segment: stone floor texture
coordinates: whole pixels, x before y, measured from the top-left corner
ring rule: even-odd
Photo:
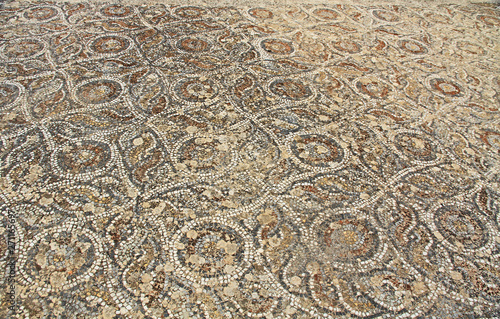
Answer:
[[[500,9],[493,3],[400,2],[279,3],[247,0],[228,4],[183,2],[4,2],[0,11],[0,274],[0,318],[499,318],[500,306]]]

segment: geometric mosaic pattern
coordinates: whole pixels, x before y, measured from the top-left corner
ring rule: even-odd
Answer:
[[[0,236],[0,318],[34,318],[480,318],[500,314],[500,59],[500,11],[491,4],[430,6],[306,5],[274,7],[224,7],[77,3],[27,2],[0,10]]]

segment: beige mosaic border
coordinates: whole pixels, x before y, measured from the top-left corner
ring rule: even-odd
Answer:
[[[83,2],[104,3],[114,3],[140,5],[155,4],[193,5],[214,6],[234,6],[238,7],[251,6],[279,6],[302,5],[312,4],[317,5],[333,5],[340,4],[363,5],[367,6],[374,5],[405,5],[414,7],[425,6],[432,6],[446,4],[455,4],[459,5],[476,4],[483,4],[500,7],[500,0],[86,0],[48,0],[51,2],[66,3],[79,3]],[[16,7],[21,5],[27,1],[21,0],[5,2],[6,6]],[[35,0],[32,2],[46,2],[42,0]]]

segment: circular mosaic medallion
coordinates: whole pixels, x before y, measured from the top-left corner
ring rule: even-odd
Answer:
[[[457,84],[451,81],[439,78],[435,78],[430,80],[429,84],[430,84],[432,90],[442,95],[450,97],[459,97],[463,96],[463,91],[461,87]]]
[[[269,86],[270,91],[280,97],[291,100],[302,100],[311,97],[312,93],[311,89],[307,86],[295,80],[289,79],[277,79],[272,82]]]
[[[81,283],[90,280],[101,265],[103,249],[101,243],[95,233],[88,229],[83,229],[75,227],[65,227],[59,226],[39,233],[26,243],[24,248],[26,253],[19,258],[19,270],[23,280],[29,285],[33,285],[38,288],[47,292],[54,291],[68,290]]]
[[[303,241],[308,243],[321,261],[336,267],[343,269],[354,269],[350,267],[355,267],[358,271],[364,267],[376,261],[377,256],[383,253],[382,244],[377,231],[370,222],[364,219],[357,218],[347,213],[345,213],[326,218],[320,218],[311,225],[307,238]]]
[[[95,176],[105,171],[110,163],[112,156],[112,152],[108,144],[95,141],[84,141],[77,143],[69,143],[55,151],[52,159],[53,169],[63,175],[82,178]]]
[[[132,13],[132,11],[131,7],[119,5],[117,4],[115,5],[109,5],[102,9],[101,11],[104,15],[109,17],[120,18],[125,17]]]
[[[342,40],[333,43],[334,48],[340,51],[351,53],[357,53],[361,51],[361,46],[357,43],[353,41],[347,40]]]
[[[24,13],[24,16],[28,19],[32,19],[40,21],[45,21],[50,19],[53,18],[58,15],[58,10],[55,8],[46,6],[42,6],[40,7],[35,7],[28,10]]]
[[[253,17],[263,19],[269,19],[274,17],[272,16],[274,16],[272,12],[266,9],[258,8],[253,8],[255,9],[251,9],[247,12]]]
[[[328,20],[334,20],[338,18],[339,16],[339,15],[336,11],[329,9],[325,8],[321,8],[313,11],[313,14],[323,19]]]
[[[311,166],[320,167],[329,167],[333,164],[342,162],[344,156],[344,152],[338,143],[331,138],[317,134],[309,134],[296,136],[292,142],[291,147],[292,153],[303,163]]]
[[[291,54],[294,50],[293,46],[291,42],[277,39],[266,39],[261,42],[261,46],[265,51],[270,53],[273,54]]]
[[[182,7],[175,10],[175,14],[183,18],[198,18],[202,16],[206,12],[204,9],[192,6],[187,6],[189,7]]]
[[[114,80],[108,79],[92,79],[94,80],[89,80],[80,85],[76,87],[75,92],[75,96],[77,100],[83,104],[88,105],[101,105],[113,102],[121,95],[122,91],[122,85],[118,82]]]
[[[450,249],[454,251],[462,251],[462,248],[468,251],[476,251],[490,245],[491,238],[490,234],[491,226],[475,205],[463,202],[450,202],[439,205],[430,211],[430,216],[431,228],[434,232],[434,235]]]
[[[100,37],[94,40],[90,43],[89,47],[93,52],[101,54],[118,54],[123,52],[130,48],[131,44],[130,40],[124,37],[112,35],[110,36],[106,36]]]
[[[370,232],[368,228],[357,220],[349,219],[334,221],[323,231],[322,245],[326,254],[332,255],[335,260],[347,261],[347,260],[361,257],[365,259],[371,257],[368,253],[373,245],[376,238],[370,235]]]
[[[420,43],[416,41],[410,40],[402,40],[398,42],[399,47],[406,52],[413,54],[425,54],[428,52],[426,47]]]
[[[213,81],[208,79],[202,80],[198,78],[193,78],[189,79],[185,79],[178,82],[174,87],[175,92],[183,99],[190,102],[205,102],[210,100],[214,98],[218,95],[218,88]]]
[[[177,162],[182,163],[191,171],[204,175],[206,174],[213,175],[221,174],[232,166],[234,158],[231,150],[218,140],[208,137],[198,137],[189,139],[182,143],[176,153],[177,155]]]
[[[10,41],[3,45],[0,52],[9,59],[14,60],[19,60],[31,58],[35,57],[45,52],[46,47],[44,43],[40,40],[34,39],[21,39],[19,40],[14,40]]]
[[[177,42],[177,47],[182,50],[190,52],[200,52],[207,51],[209,48],[209,43],[206,41],[201,39],[195,38],[184,38]]]
[[[394,141],[396,148],[411,159],[418,161],[424,161],[428,162],[437,159],[438,150],[434,142],[423,136],[419,134],[408,132],[398,133],[394,138]]]
[[[237,278],[242,274],[244,270],[250,267],[253,256],[253,243],[251,238],[247,232],[239,225],[226,220],[219,219],[203,218],[189,223],[174,235],[171,241],[170,257],[175,266],[175,274],[181,277],[203,285],[213,285],[216,283],[226,283]]]

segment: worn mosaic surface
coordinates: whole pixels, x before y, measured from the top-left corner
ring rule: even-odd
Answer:
[[[472,318],[496,316],[500,310],[500,215],[499,211],[500,147],[500,11],[492,5],[387,6],[347,5],[313,5],[270,7],[200,7],[196,6],[28,3],[6,5],[0,12],[0,233],[5,240],[0,241],[0,318],[288,318],[399,317]]]

